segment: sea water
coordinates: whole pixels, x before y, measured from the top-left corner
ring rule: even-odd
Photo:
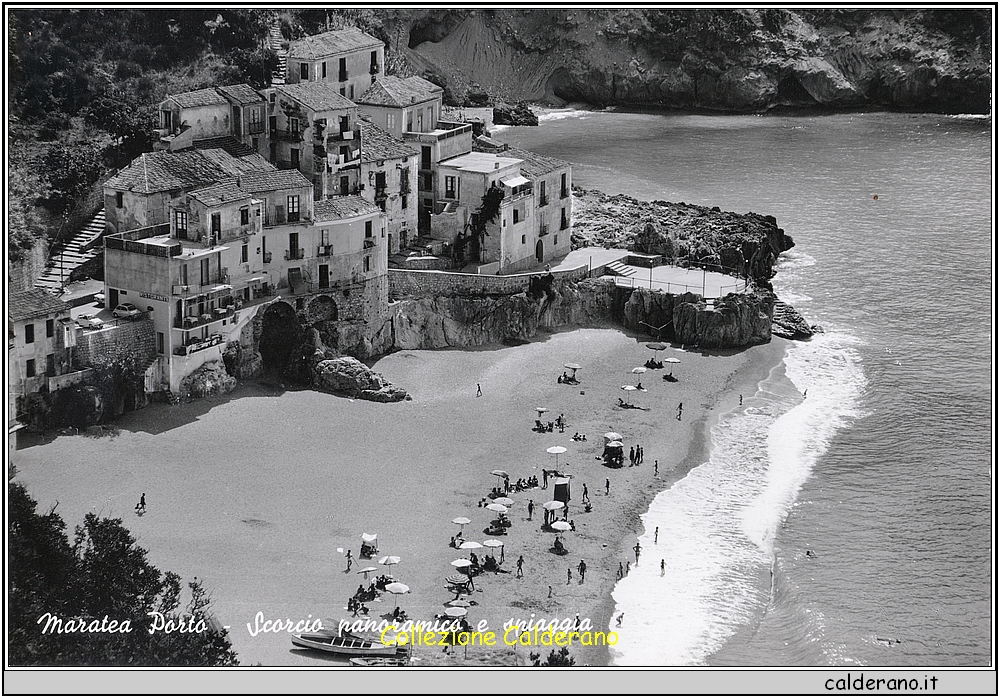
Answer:
[[[987,665],[991,650],[991,355],[992,203],[990,123],[981,117],[874,113],[800,117],[663,115],[562,110],[534,128],[508,128],[499,136],[507,142],[572,162],[576,185],[647,199],[663,199],[774,215],[797,245],[781,256],[773,282],[777,294],[826,331],[807,342],[790,343],[785,359],[741,406],[712,426],[710,458],[654,500],[643,518],[640,563],[615,587],[612,627],[621,635],[611,659],[618,665],[789,665],[946,666]]]

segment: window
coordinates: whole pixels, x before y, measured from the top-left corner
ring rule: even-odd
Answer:
[[[248,244],[243,244],[241,248],[241,263],[248,263]]]
[[[289,131],[292,133],[299,133],[299,119],[295,117],[289,117]]]
[[[371,267],[370,262],[371,258],[367,256],[364,259],[364,272],[370,272]]]
[[[341,96],[345,96],[346,98],[346,89],[345,87],[341,87],[339,91],[340,91]]]
[[[365,224],[365,238],[371,238],[373,234],[373,228],[372,221],[368,220]]]
[[[26,360],[25,369],[26,376],[30,378],[36,376],[35,364],[35,360],[33,359]],[[366,260],[367,263],[367,257]]]
[[[346,82],[348,78],[347,68],[346,63],[346,58],[339,58],[339,82]]]
[[[201,276],[201,284],[204,285],[208,284],[210,281],[210,264],[209,259],[203,259],[200,266]]]
[[[188,285],[188,268],[187,264],[182,264],[180,268],[180,285]]]
[[[339,128],[341,133],[343,133],[351,130],[350,127],[350,120],[349,115],[344,115],[340,117],[339,124]]]
[[[320,234],[320,245],[324,247],[330,245],[329,234],[329,229],[321,229]]]
[[[55,360],[54,354],[47,354],[46,359],[46,367],[45,371],[47,376],[52,377],[56,375]]]
[[[561,186],[560,197],[565,198],[569,196],[569,192],[567,178],[567,174],[564,172],[561,176]]]
[[[211,213],[211,231],[213,238],[217,238],[221,233],[221,213]]]
[[[558,236],[556,235],[554,235],[553,241],[553,245],[558,245]]]
[[[245,207],[240,209],[240,225],[248,225],[250,221],[249,220],[249,209]]]
[[[423,113],[418,111],[417,118],[417,132],[423,132]]]
[[[291,164],[293,168],[297,169],[300,164],[300,150],[296,148],[292,148],[290,151]]]
[[[46,337],[51,338],[54,336],[54,319],[46,319]]]
[[[158,331],[157,336],[157,354],[165,354],[165,342],[164,333]]]
[[[287,202],[288,222],[297,222],[300,220],[299,197],[298,195],[287,196]]]
[[[178,210],[179,211],[175,211],[175,231],[178,238],[183,239],[187,239],[188,227],[188,219],[187,212]]]
[[[456,193],[456,176],[445,176],[445,198],[449,198],[453,199],[457,198]]]
[[[544,180],[541,180],[539,186],[539,205],[544,207],[547,203],[546,190],[546,184]]]
[[[25,344],[30,344],[34,342],[34,327],[33,323],[27,323],[25,326]]]
[[[355,87],[352,83],[349,88],[349,99],[353,100],[354,98],[355,100]]]
[[[307,63],[300,63],[300,80],[308,80],[309,74],[309,67]]]
[[[327,79],[327,64],[324,60],[321,64],[321,74],[323,79]]]
[[[401,198],[401,208],[403,209],[407,209],[408,205],[408,198],[406,195],[402,195]]]
[[[412,132],[413,130],[413,111],[406,111],[405,113],[407,126],[406,130]]]
[[[519,222],[520,218],[519,211],[518,209],[514,209],[513,212],[513,224],[517,224]]]
[[[386,115],[386,126],[388,131],[393,131],[395,127],[395,114],[390,113]]]
[[[116,192],[116,207],[119,208],[123,208],[123,192]]]

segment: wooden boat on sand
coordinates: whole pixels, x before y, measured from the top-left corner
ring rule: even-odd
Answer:
[[[338,636],[319,634],[292,635],[292,644],[296,647],[355,657],[395,657],[399,648],[395,645],[385,645],[378,641],[367,640],[347,634]]]

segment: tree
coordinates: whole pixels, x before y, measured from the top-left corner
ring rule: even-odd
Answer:
[[[44,158],[44,165],[47,171],[50,190],[45,206],[58,215],[67,215],[103,173],[103,161],[100,149],[92,144],[80,143],[74,147],[66,144],[56,144],[49,149]]]
[[[86,515],[83,525],[76,527],[73,545],[66,539],[64,521],[52,510],[41,516],[36,511],[37,504],[21,484],[9,483],[9,656],[12,665],[59,666],[230,666],[239,664],[226,633],[208,612],[209,599],[198,580],[189,583],[192,598],[185,614],[177,613],[180,597],[180,578],[172,572],[162,573],[147,562],[145,553],[119,519],[101,519],[92,513]],[[131,632],[54,632],[55,625],[43,633],[53,615],[65,626],[68,621],[101,622],[106,615],[110,621],[129,622]],[[167,623],[194,628],[196,632],[164,632]]]
[[[151,133],[155,123],[155,115],[150,105],[143,105],[136,95],[108,83],[90,102],[83,112],[87,122],[107,132],[113,137],[117,164],[129,161],[149,148],[151,144]]]

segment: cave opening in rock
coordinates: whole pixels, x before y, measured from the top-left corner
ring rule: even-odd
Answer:
[[[813,106],[818,104],[817,100],[808,92],[795,75],[789,75],[779,81],[777,92],[777,99],[779,103],[784,105],[805,106]]]
[[[302,331],[293,308],[285,302],[276,302],[269,306],[263,315],[259,343],[259,348],[265,372],[271,375],[284,376],[300,348]]]

